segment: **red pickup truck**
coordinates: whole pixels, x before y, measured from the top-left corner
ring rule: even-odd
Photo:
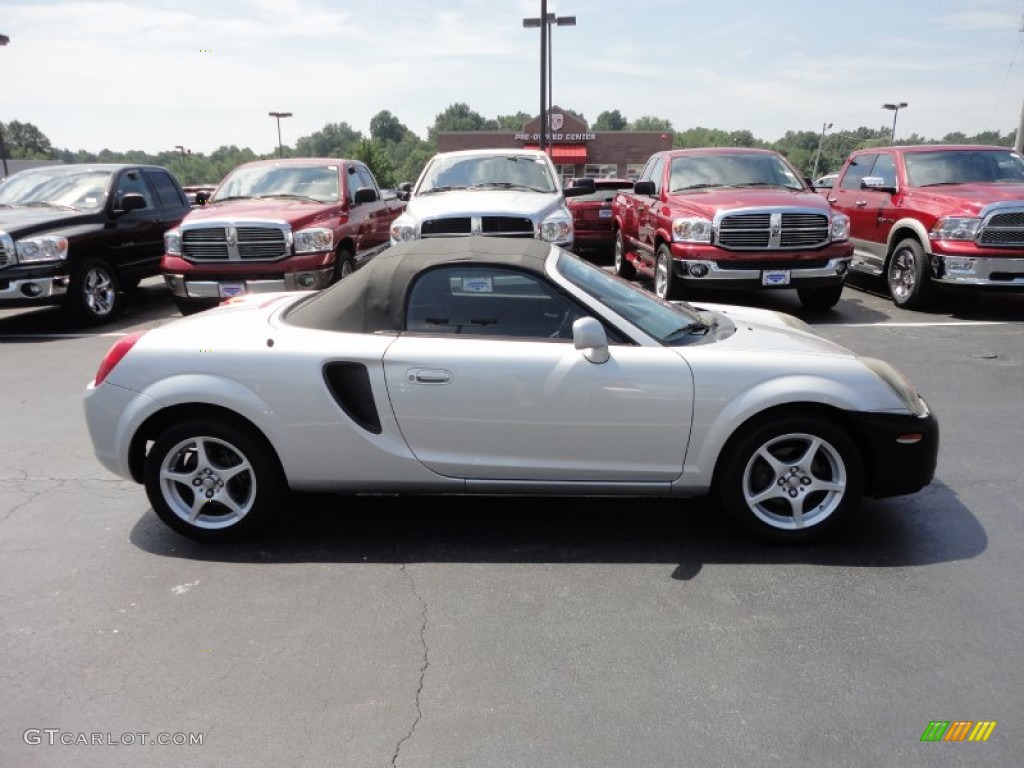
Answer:
[[[797,289],[801,304],[812,309],[830,309],[840,298],[852,255],[848,216],[832,211],[823,196],[815,192],[782,155],[771,150],[747,148],[703,148],[664,151],[652,155],[632,190],[619,193],[612,203],[616,232],[614,264],[616,272],[627,279],[639,274],[653,279],[655,294],[664,299],[679,299],[698,290],[718,288]]]
[[[968,145],[923,145],[859,150],[849,156],[834,186],[825,194],[834,211],[850,216],[854,255],[852,269],[884,277],[894,304],[911,310],[928,307],[935,285],[1024,290],[1024,158],[1009,147]]]
[[[238,166],[220,184],[206,205],[192,210],[177,227],[165,232],[161,271],[182,315],[213,307],[226,298],[248,293],[321,289],[349,274],[389,245],[391,223],[403,212],[405,205],[394,192],[382,192],[370,170],[360,161],[324,158],[295,158],[257,161]]]

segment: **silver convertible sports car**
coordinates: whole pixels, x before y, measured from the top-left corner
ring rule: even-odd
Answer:
[[[916,493],[933,479],[939,442],[937,421],[911,383],[887,362],[862,357],[817,335],[803,321],[777,312],[741,307],[666,302],[554,245],[532,239],[469,237],[422,240],[391,247],[348,278],[319,293],[255,294],[116,342],[85,393],[85,413],[96,456],[113,473],[144,484],[153,509],[169,527],[196,540],[220,540],[254,532],[275,515],[284,515],[289,491],[390,494],[684,497],[710,496],[751,531],[780,542],[815,540],[855,516],[861,497]]]

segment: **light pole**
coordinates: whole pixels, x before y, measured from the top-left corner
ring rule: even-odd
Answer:
[[[544,128],[548,119],[545,115],[545,111],[549,115],[553,106],[553,71],[552,38],[551,29],[552,25],[563,26],[576,26],[576,16],[557,16],[552,13],[544,13],[546,34],[547,42],[543,53],[547,63],[546,68],[547,96],[542,106],[541,118],[542,122],[542,138],[544,134]],[[523,18],[523,27],[528,28],[535,28],[542,27],[541,17]],[[542,93],[544,75],[542,66]],[[543,149],[543,141],[539,148]]]
[[[530,28],[539,27],[541,31],[540,60],[540,126],[538,146],[540,150],[544,151],[546,142],[547,104],[547,55],[549,28],[549,24],[541,22],[549,18],[547,11],[547,0],[541,0],[541,12],[539,17],[522,19],[524,28]]]
[[[903,102],[898,103],[886,103],[882,105],[883,109],[894,111],[893,123],[890,141],[890,144],[894,143],[895,139],[896,122],[897,120],[899,110],[907,107],[909,103]]]
[[[187,177],[186,154],[186,148],[182,145],[175,145],[175,149],[180,150],[182,161],[182,184],[183,186],[187,184]],[[189,148],[187,152],[192,153]]]
[[[6,150],[3,138],[2,125],[0,125],[0,160],[2,160],[3,173],[3,177],[8,176],[8,168]],[[9,36],[0,33],[0,46],[6,46],[9,42]]]
[[[280,122],[281,118],[287,118],[293,116],[293,114],[289,112],[276,112],[272,111],[267,114],[272,117],[276,118],[277,122],[277,126],[279,150],[279,158],[283,158],[283,150],[281,138],[281,133]]]
[[[812,175],[812,181],[817,179],[818,168],[819,160],[826,132],[826,131],[832,127],[833,123],[823,123],[822,130],[815,158]]]

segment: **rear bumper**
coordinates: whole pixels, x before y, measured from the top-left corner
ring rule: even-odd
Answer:
[[[936,467],[939,444],[939,425],[933,413],[923,417],[873,413],[850,413],[849,415],[865,449],[868,495],[878,498],[916,493],[932,481]],[[908,442],[915,435],[921,435],[915,442]]]

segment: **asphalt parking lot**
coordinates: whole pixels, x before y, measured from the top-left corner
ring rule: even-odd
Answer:
[[[91,331],[66,327],[55,310],[0,311],[0,454],[0,766],[378,766],[528,768],[667,766],[1017,766],[1024,729],[1024,694],[1021,689],[1024,618],[1019,584],[1024,536],[1021,466],[1024,449],[1024,294],[943,294],[941,308],[928,314],[897,310],[872,284],[857,277],[834,311],[805,312],[791,292],[721,297],[793,313],[855,351],[889,360],[910,375],[940,417],[942,443],[936,480],[915,496],[865,502],[858,528],[842,542],[807,548],[772,548],[743,539],[704,504],[662,500],[564,501],[545,506],[521,500],[296,497],[288,530],[258,541],[210,549],[180,538],[157,521],[140,486],[114,478],[94,460],[82,414],[81,395],[108,346],[122,334],[166,322],[177,314],[159,281],[146,281],[116,322]],[[986,743],[921,743],[923,730],[933,721],[997,721]]]

